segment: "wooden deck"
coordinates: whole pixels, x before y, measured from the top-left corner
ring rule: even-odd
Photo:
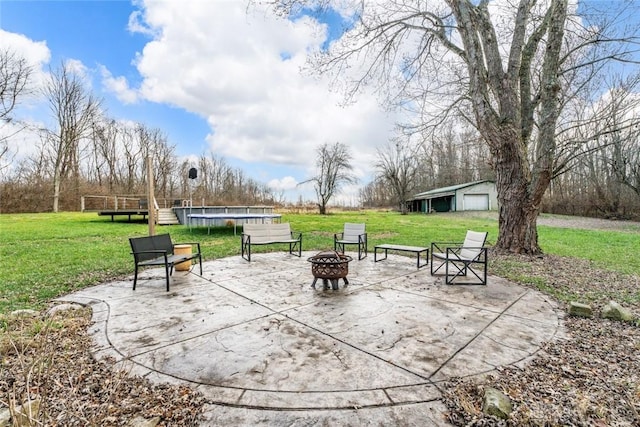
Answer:
[[[103,210],[98,212],[98,216],[110,216],[113,222],[115,216],[127,216],[130,223],[132,215],[142,216],[143,221],[148,215],[148,209],[123,209],[121,210]]]

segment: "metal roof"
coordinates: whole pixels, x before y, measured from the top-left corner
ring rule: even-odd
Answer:
[[[476,185],[487,182],[494,182],[490,180],[481,180],[477,181],[445,187],[439,188],[416,194],[412,198],[411,200],[422,199],[428,199],[433,198],[439,196],[454,195],[456,191],[468,187]]]

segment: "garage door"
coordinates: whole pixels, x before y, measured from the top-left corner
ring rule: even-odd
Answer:
[[[464,210],[470,211],[485,210],[489,210],[489,194],[466,194],[463,196]]]

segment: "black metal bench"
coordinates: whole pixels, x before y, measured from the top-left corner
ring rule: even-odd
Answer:
[[[381,244],[375,246],[374,251],[374,262],[381,261],[387,259],[388,251],[390,250],[394,251],[407,252],[411,252],[417,254],[417,269],[427,265],[429,256],[429,249],[426,247],[409,246],[405,245],[387,244]],[[384,258],[378,258],[378,250],[384,250]],[[426,261],[423,263],[421,263],[421,254],[423,253],[427,254],[425,256]]]
[[[241,236],[241,257],[251,262],[251,245],[262,245],[282,243],[289,244],[289,253],[296,256],[301,257],[302,247],[302,234],[292,232],[289,223],[281,223],[259,224],[245,223],[243,226],[243,232]]]
[[[133,291],[136,287],[139,267],[152,266],[164,266],[166,278],[166,290],[169,291],[169,278],[173,271],[174,265],[187,261],[198,259],[200,266],[200,275],[202,275],[202,260],[199,243],[181,243],[184,245],[192,245],[192,254],[174,254],[174,248],[175,244],[172,242],[169,234],[162,234],[154,236],[131,238],[129,240],[134,258],[135,264],[135,271],[133,285]]]

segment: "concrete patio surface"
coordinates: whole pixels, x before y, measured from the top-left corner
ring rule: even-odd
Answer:
[[[417,270],[414,258],[390,254],[388,259],[374,264],[372,256],[349,263],[348,287],[341,281],[339,290],[311,289],[313,278],[307,258],[318,252],[304,252],[302,259],[283,252],[254,253],[250,263],[237,256],[205,262],[202,278],[195,267],[189,272],[173,272],[170,292],[166,292],[162,268],[143,270],[136,290],[132,291],[132,278],[94,286],[59,299],[92,307],[94,323],[90,331],[95,341],[95,357],[113,356],[121,367],[156,382],[183,383],[198,389],[208,400],[203,425],[333,426],[358,425],[438,426],[446,424],[439,385],[452,378],[486,374],[500,366],[523,363],[538,351],[542,343],[561,337],[563,312],[543,294],[490,275],[487,286],[445,286],[443,278],[431,277],[428,266]]]

